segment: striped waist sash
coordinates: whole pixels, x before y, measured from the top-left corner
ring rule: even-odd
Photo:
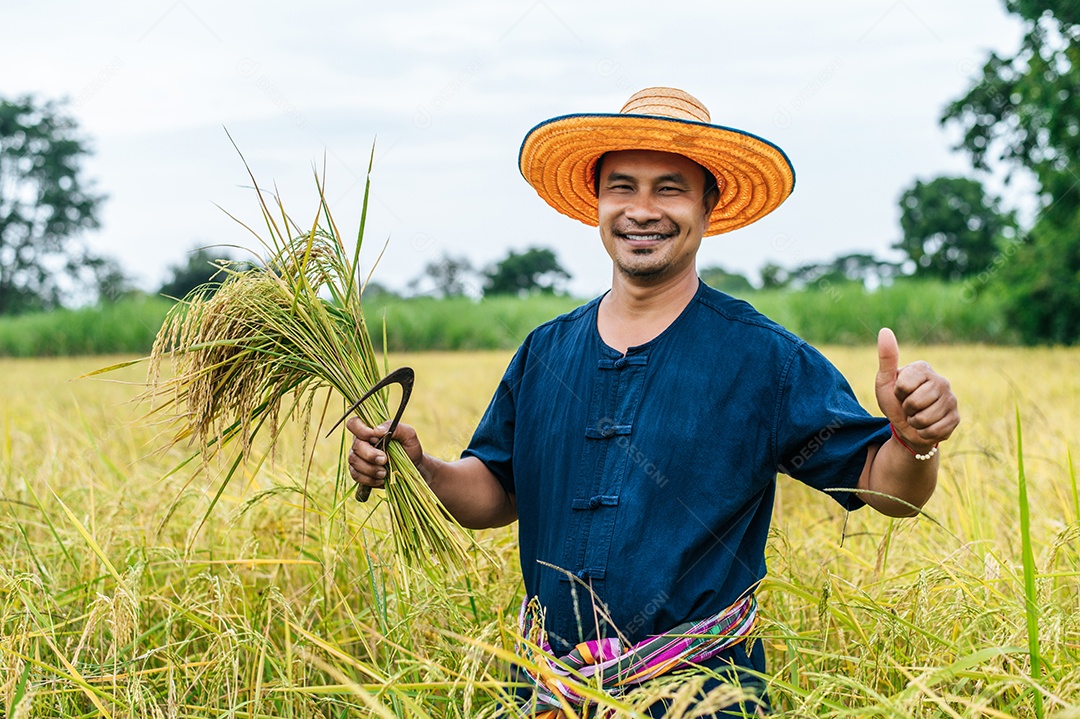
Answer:
[[[677,669],[700,663],[743,641],[753,628],[757,617],[757,605],[754,595],[750,594],[716,615],[698,622],[686,622],[664,634],[651,637],[624,650],[616,637],[579,643],[570,653],[557,658],[553,655],[543,627],[543,611],[536,597],[523,602],[519,622],[520,638],[517,653],[537,668],[527,667],[526,671],[536,688],[536,716],[553,709],[552,717],[563,705],[563,701],[578,707],[586,705],[586,699],[575,691],[565,680],[569,679],[595,686],[599,676],[599,686],[615,697],[629,687]]]

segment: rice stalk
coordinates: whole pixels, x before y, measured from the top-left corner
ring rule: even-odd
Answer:
[[[289,416],[305,414],[319,392],[330,388],[351,404],[382,378],[363,312],[359,260],[370,189],[370,173],[366,184],[357,245],[350,257],[325,200],[322,181],[315,175],[320,202],[309,229],[301,230],[288,215],[278,195],[268,204],[249,167],[267,232],[257,236],[268,253],[261,265],[220,261],[221,284],[213,294],[200,287],[172,308],[158,334],[149,361],[149,388],[142,398],[156,400],[155,413],[171,412],[169,419],[175,430],[167,445],[191,441],[208,457],[237,442],[240,449],[204,516],[205,520],[238,468],[251,457],[255,438],[268,432],[272,451]],[[385,501],[389,504],[395,553],[408,564],[463,566],[468,539],[442,507],[398,442],[388,444]],[[390,416],[386,392],[379,392],[355,410],[368,426],[377,426]],[[174,372],[163,380],[162,363],[171,358]]]
[[[1078,491],[1078,486],[1074,464],[1071,455],[1071,449],[1066,446],[1067,454],[1067,462],[1072,492],[1074,515],[1074,521],[1080,522],[1080,491]]]
[[[1030,671],[1033,684],[1032,695],[1036,719],[1043,719],[1044,711],[1041,691],[1038,685],[1042,677],[1042,667],[1039,637],[1039,616],[1034,555],[1031,542],[1030,513],[1028,498],[1026,473],[1024,467],[1021,420],[1019,406],[1016,406],[1016,424],[1019,508],[1021,547],[1024,581],[1025,611],[1030,659]]]

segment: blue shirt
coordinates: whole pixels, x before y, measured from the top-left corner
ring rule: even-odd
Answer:
[[[603,343],[596,326],[599,298],[532,331],[514,356],[464,455],[480,458],[517,502],[521,565],[527,594],[538,596],[546,611],[546,627],[555,654],[565,653],[581,640],[616,635],[611,624],[631,643],[722,611],[766,574],[764,553],[779,470],[819,489],[855,487],[869,446],[883,443],[891,434],[886,419],[872,417],[859,405],[845,379],[819,352],[745,303],[701,284],[693,300],[661,335],[622,354]],[[854,493],[831,494],[848,510],[862,506]],[[760,650],[751,663],[740,652],[737,662],[764,671]]]

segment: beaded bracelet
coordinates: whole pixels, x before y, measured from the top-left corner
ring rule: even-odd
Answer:
[[[924,461],[931,459],[938,451],[938,444],[935,444],[926,454],[918,454],[901,439],[894,426],[890,423],[890,427],[893,436],[899,444],[909,451],[917,460]]]

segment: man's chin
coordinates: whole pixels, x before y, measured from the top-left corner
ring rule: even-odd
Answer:
[[[667,264],[657,265],[633,265],[620,262],[617,266],[619,270],[625,277],[640,280],[657,280],[662,279],[669,273],[670,268]]]

